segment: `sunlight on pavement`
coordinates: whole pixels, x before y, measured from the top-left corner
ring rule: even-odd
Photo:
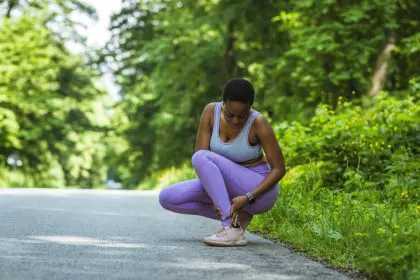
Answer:
[[[84,237],[72,236],[28,236],[33,239],[56,243],[64,244],[69,245],[88,245],[100,247],[126,248],[144,248],[147,246],[144,244],[124,243],[120,243],[111,241],[96,239]]]

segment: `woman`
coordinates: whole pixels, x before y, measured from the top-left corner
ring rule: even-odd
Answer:
[[[192,158],[192,162],[199,179],[191,180],[177,183],[162,190],[159,196],[160,203],[163,208],[177,213],[198,215],[222,221],[222,228],[212,235],[203,239],[204,243],[216,246],[239,246],[248,244],[243,234],[253,215],[265,212],[274,206],[279,190],[278,182],[285,174],[285,165],[281,150],[272,128],[265,118],[258,112],[252,109],[254,98],[254,88],[248,80],[236,78],[228,81],[223,91],[223,102],[217,102],[208,104],[203,111],[196,140],[195,153]]]

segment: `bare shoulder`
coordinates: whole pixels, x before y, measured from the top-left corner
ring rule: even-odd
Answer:
[[[272,129],[271,125],[268,121],[264,116],[263,114],[259,114],[255,119],[253,125],[257,131],[258,131],[266,129]]]
[[[212,103],[209,103],[204,107],[203,111],[203,115],[207,117],[212,117],[214,113],[217,102],[210,102]]]
[[[264,139],[275,139],[275,134],[271,124],[269,122],[262,114],[259,114],[255,119],[253,124],[254,130],[257,136],[260,140],[260,141]]]
[[[215,109],[217,102],[210,102],[212,103],[208,103],[204,108],[202,114],[202,121],[203,121],[208,124],[209,124],[212,129],[213,123],[213,118],[215,110]]]
[[[218,102],[210,102],[212,103],[208,103],[205,107],[203,111],[206,112],[213,113],[215,109],[215,107],[217,103]]]

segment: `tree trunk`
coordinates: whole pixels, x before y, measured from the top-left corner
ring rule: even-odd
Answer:
[[[333,108],[337,108],[338,98],[338,87],[329,79],[327,79],[325,85],[327,90],[326,95],[321,97],[321,101],[324,103],[330,104]],[[324,60],[323,66],[326,78],[334,69],[334,67],[332,63],[334,60],[330,55],[326,55],[325,57],[324,55],[323,62]]]
[[[8,0],[7,3],[7,11],[5,16],[8,18],[10,18],[11,13],[15,6],[17,6],[18,2],[18,0]]]
[[[224,69],[226,80],[231,78],[235,73],[236,63],[236,61],[234,53],[235,41],[236,39],[234,35],[234,22],[233,20],[229,20],[227,28],[227,34],[226,47],[224,55],[224,63],[225,61]]]
[[[392,52],[395,48],[395,31],[391,30],[390,35],[389,33],[388,41],[379,57],[378,57],[373,75],[371,88],[369,91],[369,96],[374,96],[381,91],[385,82],[387,71],[388,66],[390,58],[391,58]]]

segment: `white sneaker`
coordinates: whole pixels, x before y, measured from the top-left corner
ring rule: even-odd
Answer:
[[[203,239],[203,242],[209,245],[218,246],[243,246],[247,244],[247,241],[244,235],[244,230],[241,228],[236,228],[228,226],[224,226],[224,227],[218,230],[217,232],[210,236]]]

